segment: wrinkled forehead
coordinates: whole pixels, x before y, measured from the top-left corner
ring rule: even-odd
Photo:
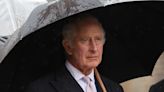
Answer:
[[[73,39],[75,40],[82,39],[101,39],[104,43],[105,41],[105,35],[103,31],[99,26],[95,25],[86,25],[82,26],[79,28],[80,29],[75,32],[74,33]]]
[[[89,24],[88,23],[81,25],[77,26],[75,34],[76,33],[87,33],[85,34],[90,33],[95,33],[104,34],[103,31],[103,29],[99,26],[96,24]]]

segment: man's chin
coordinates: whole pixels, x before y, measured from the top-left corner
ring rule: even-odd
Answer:
[[[98,62],[93,62],[90,64],[92,68],[96,68],[99,64]]]

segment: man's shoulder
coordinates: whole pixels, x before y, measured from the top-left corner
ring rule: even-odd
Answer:
[[[118,86],[119,85],[116,81],[115,83],[114,81],[109,79],[109,78],[102,76],[101,77],[104,83],[109,84],[107,85],[112,85],[116,86],[114,85]]]
[[[51,73],[46,75],[45,75],[41,77],[40,77],[32,82],[33,83],[35,84],[40,83],[38,84],[42,83],[46,83],[52,80],[53,80],[55,74]]]
[[[28,84],[28,85],[25,89],[26,91],[24,92],[44,92],[46,91],[42,91],[48,89],[51,87],[50,85],[53,80],[54,76],[54,74],[48,74],[46,75],[41,77],[35,80]]]
[[[40,83],[44,84],[42,83],[47,83],[51,81],[54,81],[56,78],[61,77],[65,75],[66,71],[65,67],[61,67],[63,68],[58,69],[58,71],[54,71],[46,74],[45,75],[38,78],[31,83],[35,84],[39,84],[37,83],[41,84]]]
[[[58,83],[56,82],[60,82],[64,80],[61,80],[65,78],[64,76],[68,76],[66,69],[62,67],[63,68],[58,69],[58,71],[50,72],[52,73],[47,73],[46,75],[42,76],[39,78],[38,78],[35,80],[29,83],[28,86],[26,86],[25,90],[28,90],[24,92],[48,92],[44,90],[48,90],[49,92],[53,92],[55,90],[54,85]]]
[[[115,82],[114,81],[107,78],[108,77],[101,76],[102,79],[107,89],[109,89],[113,92],[123,92],[123,89],[120,84],[119,86],[119,83]]]

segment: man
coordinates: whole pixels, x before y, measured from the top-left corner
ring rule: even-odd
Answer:
[[[105,42],[105,33],[102,26],[97,19],[92,16],[88,15],[80,15],[75,18],[71,20],[70,21],[69,23],[64,26],[63,31],[63,39],[62,43],[66,53],[67,57],[67,59],[64,67],[60,68],[62,69],[56,73],[53,74],[38,80],[31,84],[27,91],[28,92],[102,92],[102,85],[105,85],[105,90],[107,90],[107,92],[123,92],[122,87],[117,84],[101,76],[101,78],[101,79],[98,79],[97,78],[94,70],[101,62],[103,50],[103,46]],[[102,78],[103,83],[101,83],[101,81]]]

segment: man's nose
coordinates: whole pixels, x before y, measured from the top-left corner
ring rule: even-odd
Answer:
[[[97,51],[97,48],[96,41],[92,39],[90,41],[90,51],[95,52]]]

